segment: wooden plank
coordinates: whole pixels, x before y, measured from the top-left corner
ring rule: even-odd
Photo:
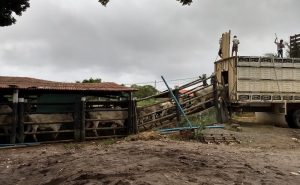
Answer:
[[[133,113],[133,95],[131,91],[128,95],[128,110],[127,108],[128,114],[126,129],[127,127],[127,133],[128,135],[133,133],[134,122]]]
[[[74,121],[64,121],[50,122],[38,122],[40,123],[32,122],[26,122],[28,121],[24,122],[24,125],[45,125],[60,124],[67,124],[74,123]]]
[[[143,122],[145,123],[137,125],[140,126],[138,127],[143,126],[151,123],[158,122],[164,120],[165,120],[172,117],[174,118],[178,115],[175,113],[173,113],[171,114],[158,119],[152,120],[148,122]]]
[[[57,131],[44,131],[30,132],[24,132],[24,135],[28,135],[39,134],[45,134],[60,133],[72,133],[75,131],[73,130],[61,130]]]
[[[19,112],[19,134],[18,132],[19,137],[19,141],[20,143],[24,143],[25,136],[24,135],[24,117],[25,113],[24,110],[25,112],[24,107],[24,100],[23,102],[24,98],[23,100],[19,102],[19,107],[20,105]]]
[[[233,57],[235,58],[231,58],[228,62],[229,63],[228,72],[228,87],[229,93],[228,91],[229,95],[230,101],[236,101],[237,97],[236,98],[237,84],[237,71],[236,69],[237,57]]]
[[[86,101],[85,97],[81,97],[81,105],[80,103],[81,109],[80,108],[81,114],[81,122],[80,129],[81,135],[80,133],[81,139],[81,141],[85,141],[85,140],[86,134],[85,136],[86,130],[85,132],[86,126],[86,119],[85,121],[86,117],[85,119],[86,115],[86,103],[85,99]]]
[[[75,105],[74,120],[74,137],[75,141],[80,141],[81,139],[81,120],[80,122],[81,116],[81,97],[76,97],[75,99],[75,103],[74,107]]]
[[[119,109],[113,108],[87,108],[86,111],[89,112],[101,112],[99,111],[103,112],[118,111],[128,111],[128,108],[117,108]]]
[[[91,137],[86,137],[86,140],[91,140],[102,139],[117,138],[122,138],[128,136],[126,135],[108,135],[110,136],[105,136]]]
[[[85,119],[87,123],[88,122],[95,121],[108,122],[114,121],[125,120],[125,118],[121,118],[117,119],[104,119],[106,120],[102,119]]]
[[[123,130],[127,128],[123,127],[99,127],[97,128],[86,128],[86,131],[97,130],[97,131],[100,130]]]
[[[230,42],[231,32],[229,29],[229,32],[226,32],[222,34],[222,47],[221,45],[222,53],[222,57],[223,59],[231,57],[230,56]]]
[[[16,137],[17,135],[16,130],[18,122],[18,106],[19,92],[16,88],[13,93],[13,119],[11,127],[10,142],[10,144],[15,144],[16,142]]]

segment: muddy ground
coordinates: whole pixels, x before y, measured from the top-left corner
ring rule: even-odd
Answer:
[[[296,130],[268,125],[246,123],[245,119],[241,124],[241,129],[235,130],[228,126],[224,129],[208,130],[204,132],[234,134],[242,143],[222,144],[205,144],[194,141],[181,141],[166,137],[160,137],[154,134],[153,138],[149,137],[135,137],[119,140],[91,141],[78,144],[71,143],[46,145],[27,148],[5,149],[0,150],[0,185],[12,184],[33,185],[37,184],[50,185],[64,184],[69,185],[88,185],[99,184],[122,185],[157,185],[164,184],[177,185],[189,184],[193,185],[203,184],[207,185],[212,184],[282,184],[300,184],[300,161],[300,130]]]

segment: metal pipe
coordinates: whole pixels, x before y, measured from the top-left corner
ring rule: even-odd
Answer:
[[[168,89],[168,90],[171,95],[171,96],[175,102],[177,106],[177,107],[180,111],[184,117],[185,119],[188,123],[190,128],[192,127],[192,125],[188,118],[184,112],[184,111],[181,106],[179,102],[168,85],[166,81],[162,75],[161,77],[163,80]]]
[[[180,131],[185,130],[198,129],[203,127],[200,126],[195,126],[191,127],[180,127],[174,128],[162,129],[158,130],[163,133],[172,132]],[[213,125],[209,126],[204,126],[205,129],[212,129],[221,128],[225,128],[225,126],[223,125]]]

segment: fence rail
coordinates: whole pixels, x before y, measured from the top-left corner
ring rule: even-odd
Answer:
[[[138,108],[137,126],[140,132],[146,130],[159,127],[170,126],[170,124],[178,124],[181,120],[181,114],[177,107],[171,98],[160,100],[162,94],[166,94],[168,92],[164,92],[157,95],[150,96],[139,100],[142,101],[155,98],[156,102],[150,105],[143,106]],[[212,76],[205,78],[198,79],[194,81],[179,87],[173,91],[183,109],[187,114],[191,114],[202,111],[215,105],[215,101],[213,83],[213,74]],[[180,90],[187,90],[184,92],[180,92]]]

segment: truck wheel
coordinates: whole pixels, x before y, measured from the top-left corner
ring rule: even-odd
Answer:
[[[295,128],[292,115],[288,113],[285,117],[285,119],[287,123],[289,128]]]
[[[295,126],[292,128],[300,128],[300,109],[298,109],[294,111],[292,115],[293,122],[293,126]]]

